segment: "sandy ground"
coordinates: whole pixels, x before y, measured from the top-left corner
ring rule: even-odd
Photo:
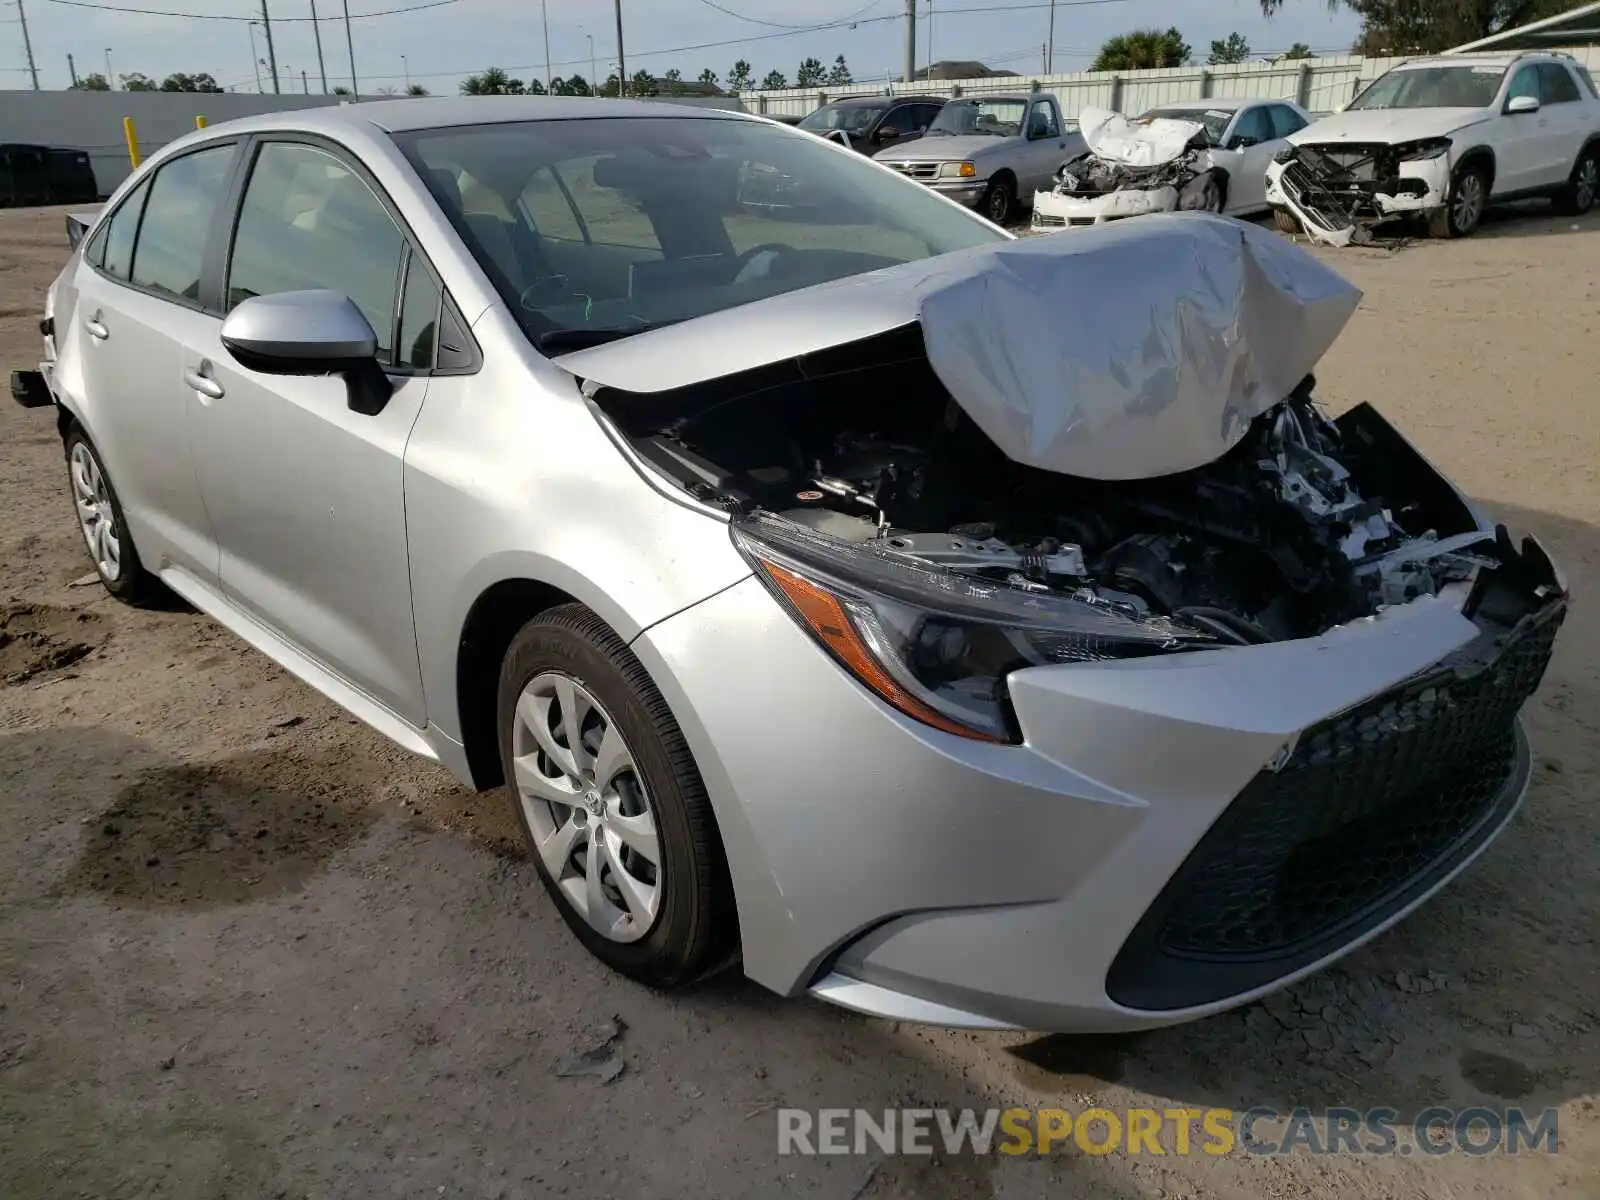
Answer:
[[[502,797],[465,795],[437,770],[406,757],[205,619],[189,611],[133,612],[78,581],[90,568],[72,520],[52,416],[0,405],[0,1197],[778,1196],[859,1197],[1435,1197],[1600,1195],[1600,880],[1600,666],[1600,392],[1600,216],[1578,224],[1539,213],[1496,221],[1472,241],[1330,254],[1368,297],[1321,371],[1321,394],[1335,409],[1372,398],[1432,457],[1516,529],[1537,532],[1566,569],[1578,601],[1529,717],[1538,766],[1529,804],[1497,846],[1423,911],[1334,970],[1259,1007],[1185,1028],[1124,1039],[970,1035],[902,1028],[767,994],[735,977],[672,998],[608,976],[566,934],[517,845]],[[1082,1156],[950,1159],[778,1158],[774,1106],[992,1105],[1389,1106],[1409,1115],[1430,1104],[1560,1106],[1560,1153],[1435,1158]],[[0,213],[0,363],[31,366],[42,290],[65,256],[60,211]],[[555,1064],[616,1015],[626,1022],[617,1081],[555,1078]]]

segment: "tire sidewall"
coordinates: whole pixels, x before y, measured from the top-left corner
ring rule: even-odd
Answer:
[[[143,597],[149,589],[149,580],[133,542],[117,490],[100,453],[81,425],[74,422],[64,440],[64,458],[68,474],[69,498],[73,505],[73,519],[79,542],[88,553],[77,508],[75,485],[72,479],[72,454],[75,446],[82,444],[95,461],[114,517],[121,554],[121,570],[116,580],[108,580],[91,554],[90,561],[102,585],[108,593],[120,599],[131,600]]]
[[[1600,174],[1600,146],[1592,146],[1583,151],[1574,167],[1570,188],[1569,209],[1573,215],[1584,215],[1593,210],[1600,199],[1600,181],[1591,193],[1587,204],[1580,204],[1578,198],[1578,179],[1586,163],[1595,165]]]
[[[1483,169],[1475,164],[1469,164],[1457,170],[1454,188],[1447,204],[1447,222],[1450,235],[1457,238],[1465,238],[1475,233],[1482,223],[1488,207],[1489,187],[1487,176]],[[1457,211],[1455,203],[1455,193],[1469,176],[1476,178],[1481,190],[1481,197],[1477,212],[1471,225],[1463,229],[1457,222]]]
[[[982,201],[983,215],[993,223],[1003,226],[1015,216],[1017,201],[1014,187],[1008,179],[1001,178],[990,182]],[[994,213],[996,199],[1002,195],[1005,199],[1004,213],[997,217]]]
[[[681,964],[677,961],[696,921],[696,865],[692,852],[693,840],[682,785],[639,697],[607,654],[570,626],[536,619],[514,639],[502,667],[496,706],[497,734],[507,792],[541,880],[568,926],[596,958],[634,977],[672,976]],[[614,942],[599,933],[572,907],[539,854],[516,787],[511,751],[511,733],[516,705],[525,687],[536,675],[551,671],[566,674],[584,686],[604,707],[619,728],[633,756],[655,819],[662,857],[662,899],[655,922],[643,937],[631,943]]]

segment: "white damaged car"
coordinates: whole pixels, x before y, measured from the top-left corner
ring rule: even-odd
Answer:
[[[1093,225],[1154,212],[1197,210],[1243,216],[1266,209],[1265,170],[1287,143],[1286,138],[1310,124],[1311,115],[1289,100],[1214,99],[1194,104],[1161,106],[1131,119],[1105,109],[1089,107],[1080,112],[1080,127],[1089,151],[1061,165],[1053,189],[1035,194],[1033,225],[1034,231]]]
[[[1554,51],[1516,54],[1432,57],[1404,62],[1377,79],[1342,112],[1299,132],[1267,168],[1266,186],[1279,228],[1334,246],[1365,240],[1373,226],[1408,216],[1424,218],[1433,237],[1465,237],[1476,230],[1490,204],[1532,197],[1550,197],[1575,216],[1592,209],[1600,192],[1600,96],[1590,72],[1570,55]]]

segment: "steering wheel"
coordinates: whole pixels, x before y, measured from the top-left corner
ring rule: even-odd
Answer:
[[[768,242],[752,246],[738,256],[737,261],[738,267],[734,274],[734,281],[739,283],[757,256],[763,253],[771,253],[779,259],[794,254],[794,248],[784,244]]]
[[[572,295],[570,288],[570,278],[564,274],[550,274],[536,279],[519,293],[519,302],[522,308],[529,311],[536,311],[544,306],[569,300]]]

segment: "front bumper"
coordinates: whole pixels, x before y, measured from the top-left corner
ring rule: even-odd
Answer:
[[[1429,214],[1448,203],[1451,172],[1447,155],[1434,159],[1400,162],[1393,177],[1380,179],[1348,179],[1333,177],[1303,159],[1269,163],[1266,175],[1266,199],[1269,205],[1292,212],[1312,240],[1338,246],[1350,244],[1359,231],[1400,217]]]
[[[1175,211],[1179,205],[1179,195],[1176,187],[1164,186],[1147,190],[1126,189],[1089,197],[1065,196],[1052,191],[1037,192],[1034,199],[1032,227],[1036,232],[1047,232],[1064,228],[1085,227],[1152,213]]]
[[[945,735],[890,711],[833,664],[752,578],[645,632],[633,645],[682,725],[712,798],[738,897],[746,974],[785,995],[805,991],[877,1015],[952,1025],[1102,1032],[1170,1024],[1225,1010],[1317,969],[1395,922],[1460,871],[1504,826],[1527,785],[1527,753],[1514,714],[1539,681],[1566,601],[1498,650],[1447,601],[1421,600],[1313,639],[1128,662],[1033,668],[1012,674],[1008,686],[1025,743],[999,747]]]
[[[885,163],[899,174],[965,206],[976,207],[985,195],[988,185],[986,179],[970,178],[960,179],[936,177],[932,172],[938,170],[938,164],[913,162],[901,163]]]

